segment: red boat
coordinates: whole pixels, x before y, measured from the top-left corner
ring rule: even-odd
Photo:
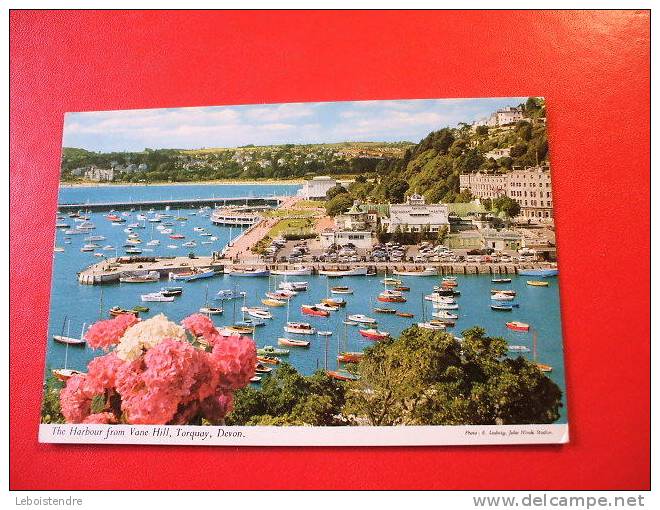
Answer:
[[[406,298],[402,296],[399,292],[386,290],[386,291],[382,292],[378,295],[377,300],[381,302],[387,302],[402,303],[406,302]]]
[[[359,379],[359,376],[350,373],[342,370],[333,371],[329,370],[326,370],[326,375],[331,378],[336,380],[343,381],[355,381]]]
[[[184,235],[180,234],[173,234],[169,236],[169,238],[174,239],[184,239],[185,237]]]
[[[366,330],[359,330],[360,335],[368,339],[373,340],[379,341],[388,339],[391,335],[387,332],[385,332],[374,329],[368,329]]]
[[[109,221],[116,222],[124,222],[126,221],[122,218],[116,215],[112,214],[108,214],[106,217]]]
[[[280,363],[280,359],[275,357],[265,356],[257,356],[257,361],[263,364],[263,363],[268,364],[272,364],[276,365]]]
[[[507,328],[516,331],[520,331],[524,332],[529,331],[530,326],[528,324],[516,321],[511,321],[513,322],[507,322],[506,325]]]
[[[315,306],[307,305],[301,305],[301,312],[304,314],[314,316],[325,317],[329,316],[329,312],[324,310],[322,310]]]
[[[364,355],[362,352],[341,352],[337,357],[337,361],[345,363],[359,363]]]

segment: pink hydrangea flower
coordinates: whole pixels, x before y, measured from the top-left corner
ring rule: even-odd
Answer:
[[[224,338],[213,346],[212,355],[214,364],[219,373],[220,377],[219,388],[226,390],[235,390],[247,385],[255,374],[256,358],[256,346],[253,340],[248,337],[235,335]]]
[[[215,326],[210,318],[201,314],[193,314],[182,320],[182,325],[196,336],[200,336],[207,337],[208,335],[217,334]]]
[[[114,388],[116,384],[116,378],[119,368],[127,362],[118,358],[114,352],[109,354],[95,358],[89,362],[86,380],[86,387],[88,391],[93,394],[102,394],[104,390]]]
[[[100,321],[91,326],[85,335],[85,338],[89,346],[93,348],[102,348],[106,350],[111,346],[117,344],[127,329],[138,322],[137,316],[131,314],[121,314],[112,319]]]
[[[68,423],[82,423],[84,419],[90,415],[93,394],[89,393],[86,388],[85,375],[75,375],[69,378],[65,386],[60,392],[60,405],[62,414]]]
[[[89,424],[114,424],[118,423],[117,419],[113,413],[109,412],[105,412],[99,413],[92,414],[88,416],[84,419],[82,423]]]

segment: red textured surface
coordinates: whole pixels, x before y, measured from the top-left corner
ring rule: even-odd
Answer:
[[[642,489],[649,487],[650,193],[649,12],[357,12],[292,13],[14,12],[11,16],[11,236],[10,240],[11,336],[11,489],[377,488]],[[571,441],[566,446],[386,448],[238,448],[45,445],[37,440],[49,298],[49,286],[63,114],[69,111],[300,101],[505,96],[542,95],[547,98],[560,261]],[[616,301],[619,321],[606,304]],[[625,277],[625,285],[613,285],[613,276]],[[286,472],[308,473],[301,477],[280,476]],[[157,476],[135,476],[149,471]]]

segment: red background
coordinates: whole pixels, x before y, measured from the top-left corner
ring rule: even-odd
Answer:
[[[11,218],[10,223],[11,361],[11,489],[183,489],[236,488],[641,489],[649,487],[650,186],[650,16],[648,12],[522,12],[502,11],[480,12],[13,12],[11,16]],[[558,241],[571,442],[563,446],[379,448],[269,448],[48,445],[37,442],[43,368],[63,114],[68,111],[168,107],[270,102],[504,96],[541,95],[547,97]]]

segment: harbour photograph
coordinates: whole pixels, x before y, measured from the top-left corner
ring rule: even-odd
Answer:
[[[550,156],[546,127],[546,103],[542,97],[509,97],[270,104],[69,113],[65,116],[58,207],[52,226],[55,232],[40,442],[75,442],[81,439],[72,432],[57,437],[60,426],[149,426],[220,427],[227,436],[246,430],[342,431],[333,444],[354,444],[350,431],[360,430],[360,444],[370,444],[369,429],[388,427],[397,433],[396,444],[415,444],[414,431],[428,444],[566,442],[568,421]],[[151,429],[152,441],[179,443],[195,441],[194,433],[181,438]],[[485,427],[489,437],[466,438],[465,427]],[[113,442],[109,435],[85,437],[86,442]],[[141,436],[120,441],[146,442]]]

